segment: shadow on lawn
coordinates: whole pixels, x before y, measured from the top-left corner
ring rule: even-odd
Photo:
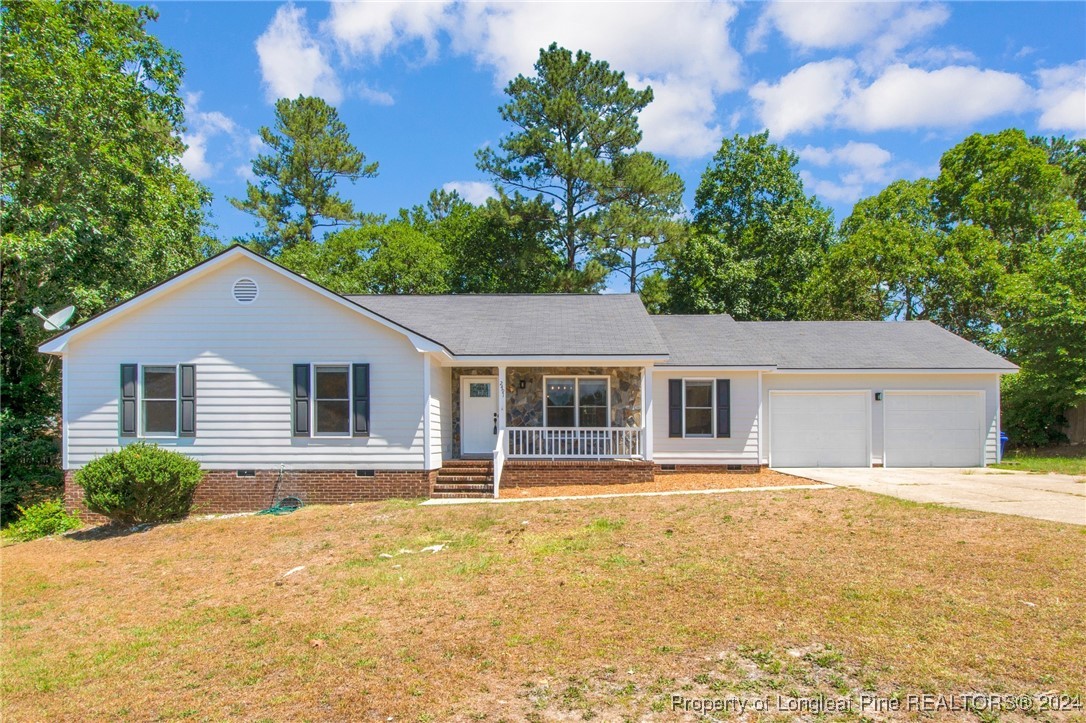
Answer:
[[[97,541],[125,537],[135,534],[146,532],[164,523],[144,523],[136,525],[113,523],[107,523],[95,527],[79,529],[65,534],[68,539],[79,541]]]

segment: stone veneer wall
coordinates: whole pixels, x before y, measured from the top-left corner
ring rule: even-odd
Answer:
[[[196,490],[192,508],[192,514],[250,512],[268,508],[274,501],[273,494],[279,499],[289,496],[297,497],[307,504],[338,504],[399,498],[430,498],[437,471],[407,470],[376,470],[373,477],[358,477],[354,469],[344,470],[298,470],[286,472],[276,495],[275,486],[279,474],[277,470],[257,470],[254,477],[238,477],[235,470],[209,470]],[[99,524],[108,521],[103,516],[87,512],[84,504],[83,491],[74,481],[74,472],[68,469],[65,473],[65,505],[71,511],[78,511],[85,522]]]
[[[498,370],[493,367],[466,367],[464,368],[453,368],[451,376],[452,398],[451,410],[452,416],[452,458],[459,458],[461,454],[461,376],[497,376]]]
[[[624,367],[605,368],[597,367],[508,367],[507,372],[508,379],[507,414],[507,425],[513,427],[543,427],[544,376],[609,376],[610,380],[611,426],[616,427],[638,427],[642,426],[641,369]],[[525,389],[520,388],[521,381],[525,383]]]

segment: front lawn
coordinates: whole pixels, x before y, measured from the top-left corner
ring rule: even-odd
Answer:
[[[1086,475],[1086,448],[1066,448],[1058,448],[1061,454],[1053,454],[1049,451],[1043,450],[1033,452],[1026,450],[1019,451],[1015,450],[1009,451],[1000,463],[992,466],[996,468],[1041,473],[1055,473],[1071,475]]]
[[[4,720],[179,719],[439,720],[674,719],[671,695],[699,698],[899,696],[918,693],[1059,691],[1086,694],[1086,531],[1078,526],[926,506],[839,488],[707,495],[434,507],[395,502],[307,508],[289,516],[193,520],[108,539],[51,538],[3,548],[0,715]],[[960,720],[960,714],[941,713],[935,719]]]

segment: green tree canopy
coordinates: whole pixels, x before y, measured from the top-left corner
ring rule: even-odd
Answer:
[[[208,192],[189,178],[180,164],[184,108],[179,92],[183,70],[181,59],[146,30],[157,15],[151,8],[103,2],[33,2],[4,3],[2,10],[2,55],[0,59],[0,125],[3,129],[0,193],[3,202],[0,297],[3,306],[2,341],[3,452],[0,514],[9,513],[26,487],[60,480],[52,431],[60,412],[58,365],[35,349],[49,334],[30,310],[39,305],[49,312],[69,303],[77,306],[76,320],[87,317],[202,259],[214,244],[200,235]]]
[[[789,151],[768,141],[768,133],[726,138],[702,177],[695,196],[695,238],[682,246],[668,266],[670,305],[673,311],[701,313],[730,313],[738,319],[772,320],[800,318],[805,306],[802,290],[809,276],[820,266],[833,234],[832,216],[815,198],[807,196],[795,167],[799,159]]]
[[[512,189],[543,196],[554,209],[547,240],[563,255],[566,285],[572,290],[596,287],[607,272],[587,254],[598,233],[599,213],[605,209],[615,182],[615,161],[635,148],[642,138],[636,115],[653,99],[652,91],[631,89],[622,72],[612,70],[605,61],[594,61],[586,51],[571,52],[554,44],[540,53],[533,77],[517,76],[504,90],[511,100],[499,108],[502,119],[513,124],[517,130],[501,139],[498,149],[488,147],[477,152],[478,168],[493,175],[496,181]]]
[[[306,241],[297,243],[283,252],[278,261],[289,268],[303,274],[309,279],[338,293],[422,294],[447,292],[445,255],[440,243],[401,219],[385,223],[374,223],[329,234],[322,242]]]
[[[259,137],[270,149],[270,153],[257,155],[251,167],[258,183],[248,183],[244,199],[229,199],[234,206],[257,217],[264,225],[255,245],[263,252],[274,255],[298,243],[315,241],[315,231],[320,228],[331,228],[363,220],[352,204],[336,192],[337,183],[376,176],[378,163],[366,163],[366,156],[351,143],[346,125],[339,119],[338,112],[321,98],[300,96],[295,99],[280,98],[275,105],[275,128],[261,127]]]
[[[555,290],[562,268],[562,260],[545,239],[552,217],[551,207],[542,199],[528,199],[519,194],[488,199],[482,205],[474,206],[453,193],[435,191],[425,209],[417,208],[412,217],[442,245],[448,262],[447,274],[449,289],[455,293],[531,293]]]
[[[1023,367],[1020,375],[1005,378],[1004,420],[1015,441],[1041,445],[1059,438],[1061,413],[1086,395],[1086,239],[1083,216],[1075,198],[1079,151],[1066,140],[1030,141],[1020,130],[1010,129],[998,133],[971,135],[943,155],[937,180],[898,181],[874,197],[859,202],[841,228],[842,241],[831,249],[824,264],[807,285],[808,314],[822,318],[925,318],[1008,357]]]
[[[667,254],[664,246],[674,246],[683,236],[687,224],[680,217],[684,184],[681,177],[671,171],[666,161],[646,152],[635,152],[617,159],[614,163],[614,187],[609,193],[610,200],[601,220],[598,252],[606,267],[627,278],[631,294],[639,292],[641,279],[661,267]]]

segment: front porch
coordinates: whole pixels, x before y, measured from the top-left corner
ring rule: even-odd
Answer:
[[[512,486],[570,484],[597,484],[646,481],[652,479],[650,416],[646,401],[651,399],[651,369],[644,366],[497,366],[489,367],[455,367],[451,369],[451,443],[445,457],[454,460],[486,460],[494,496],[501,484]]]
[[[451,458],[490,456],[502,442],[503,452],[508,459],[568,460],[573,459],[647,459],[647,441],[644,402],[648,397],[645,386],[651,382],[645,367],[497,367],[452,368],[452,413]],[[473,416],[485,416],[484,408],[493,408],[492,435],[471,437],[475,430],[468,429],[469,441],[465,444],[465,427],[480,424]],[[497,384],[492,391],[485,385],[492,380]],[[490,400],[476,406],[476,400]]]

